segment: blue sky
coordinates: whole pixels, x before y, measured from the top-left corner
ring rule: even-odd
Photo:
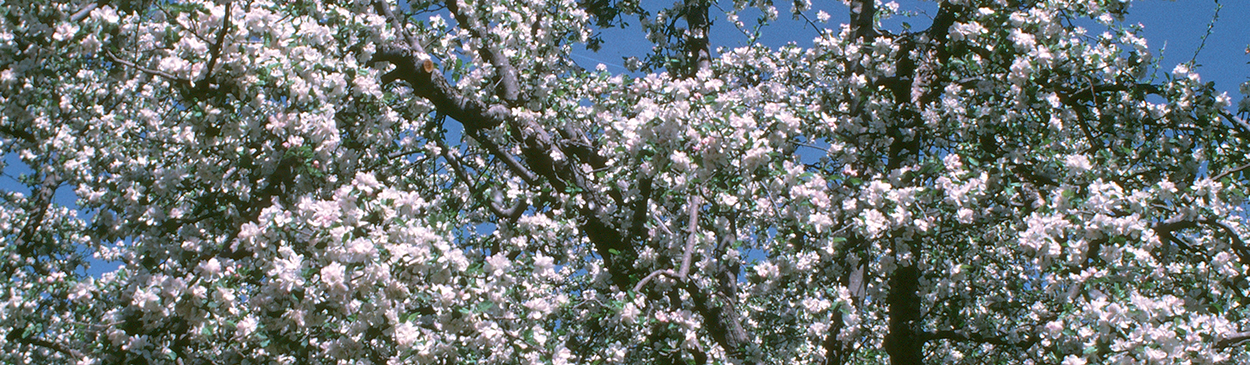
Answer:
[[[1132,1],[1124,20],[1126,24],[1142,24],[1144,37],[1160,62],[1162,73],[1170,72],[1174,65],[1192,60],[1212,20],[1218,3],[1221,7],[1218,18],[1196,60],[1197,70],[1205,81],[1215,81],[1217,89],[1229,92],[1235,102],[1241,99],[1238,92],[1238,86],[1250,76],[1250,55],[1246,54],[1246,48],[1250,41],[1250,25],[1244,20],[1250,13],[1250,2],[1240,1],[1191,0],[1187,1],[1153,0]],[[642,57],[651,46],[638,28],[636,19],[630,19],[632,27],[624,29],[610,29],[603,32],[606,43],[600,52],[577,50],[573,59],[585,68],[592,69],[599,63],[606,64],[611,72],[625,72],[621,57]],[[818,32],[804,21],[791,19],[789,1],[775,1],[780,14],[775,22],[764,28],[759,42],[773,48],[792,42],[801,47],[810,47]],[[910,23],[914,31],[928,28],[930,16],[936,12],[937,1],[896,0],[900,5],[900,10],[912,10],[919,13],[911,18],[897,18],[884,21],[886,29],[898,30],[902,22]],[[712,7],[713,30],[710,38],[713,48],[720,46],[732,48],[747,45],[748,39],[742,32],[729,25],[722,12]],[[848,11],[840,1],[814,1],[808,16],[814,20],[816,10],[823,10],[831,15],[830,22],[816,25],[836,29],[848,20]],[[740,14],[741,21],[750,25],[758,11],[745,11]],[[659,9],[658,1],[644,1],[644,8],[653,12]],[[1092,21],[1082,25],[1093,33],[1101,30],[1100,26]],[[733,4],[722,4],[729,8]]]

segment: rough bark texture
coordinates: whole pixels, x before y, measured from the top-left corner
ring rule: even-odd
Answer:
[[[907,266],[896,269],[889,280],[890,290],[887,300],[889,319],[889,330],[883,346],[890,357],[891,364],[900,365],[921,364],[923,360],[923,349],[924,341],[923,332],[918,330],[921,311],[920,300],[918,293],[920,271],[914,266]]]

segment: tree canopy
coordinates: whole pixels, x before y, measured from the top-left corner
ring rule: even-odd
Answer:
[[[848,24],[831,24],[807,2],[683,0],[662,7],[631,0],[270,1],[266,0],[5,0],[0,8],[0,150],[31,169],[19,178],[28,190],[5,189],[0,198],[0,359],[7,363],[352,363],[914,364],[1250,363],[1250,252],[1245,199],[1250,181],[1250,101],[1220,93],[1189,64],[1161,65],[1135,26],[1121,22],[1128,0],[941,0],[925,29],[886,29],[881,21],[908,14],[894,2],[847,0]],[[711,24],[725,21],[752,36],[755,25],[791,15],[822,30],[786,46],[713,47]],[[578,67],[572,52],[615,45],[602,31],[627,24],[641,28],[654,47],[622,73]],[[88,265],[118,262],[117,271],[88,276]],[[73,189],[75,205],[55,202],[57,189]]]

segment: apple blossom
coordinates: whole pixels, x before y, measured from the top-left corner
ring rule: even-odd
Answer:
[[[1246,193],[1250,150],[1249,97],[1237,103],[1204,81],[1196,64],[1159,65],[1136,27],[1122,24],[1123,0],[1025,2],[941,0],[928,29],[889,31],[880,20],[907,15],[906,4],[845,0],[851,20],[776,49],[760,43],[745,25],[773,22],[780,11],[770,2],[684,0],[664,9],[634,1],[174,1],[24,1],[0,4],[0,150],[29,169],[16,178],[22,188],[0,192],[0,361],[16,363],[857,363],[1240,363],[1250,361]],[[605,65],[586,70],[573,61],[574,52],[617,44],[602,33],[636,18],[652,49],[625,62],[631,73],[613,75]],[[752,42],[723,49],[711,21],[723,19],[747,33]],[[791,9],[797,18],[831,19],[821,5],[799,0]],[[117,268],[88,275],[91,265]]]

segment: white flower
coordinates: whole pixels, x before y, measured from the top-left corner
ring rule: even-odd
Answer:
[[[359,237],[351,240],[345,245],[342,259],[346,262],[353,263],[360,263],[369,261],[377,254],[377,248],[373,241],[363,237]]]
[[[56,27],[56,31],[54,35],[53,34],[53,39],[57,41],[64,41],[70,39],[78,32],[79,28],[75,23],[66,21],[61,23]]]
[[[809,222],[815,229],[819,233],[824,233],[827,229],[833,225],[833,222],[829,215],[822,213],[818,213],[810,216],[809,218]]]
[[[396,344],[398,344],[401,349],[409,349],[420,337],[421,333],[418,327],[409,322],[402,322],[394,328],[394,337]]]
[[[91,300],[93,297],[93,292],[95,289],[94,280],[87,278],[89,280],[77,283],[69,294],[68,299],[75,302],[85,302]]]
[[[201,274],[208,277],[214,277],[220,273],[222,268],[219,261],[215,256],[207,261],[199,263],[198,268]]]
[[[375,176],[371,173],[362,172],[358,172],[352,183],[358,189],[366,193],[371,193],[381,187]]]
[[[1015,85],[1023,85],[1027,83],[1033,71],[1033,67],[1027,58],[1020,57],[1014,60],[1010,68],[1011,71],[1008,77],[1008,80]]]
[[[320,270],[321,280],[331,292],[339,292],[339,293],[347,291],[345,272],[346,268],[341,264],[337,262],[333,262]]]
[[[91,16],[100,20],[107,24],[116,24],[120,19],[118,13],[110,6],[106,5],[98,8],[96,10],[92,11]]]
[[[1086,156],[1082,155],[1077,155],[1068,155],[1065,161],[1067,168],[1075,172],[1085,172],[1090,170],[1092,166],[1089,160]]]
[[[230,288],[222,287],[218,287],[214,294],[214,298],[213,299],[225,307],[230,307],[234,305],[237,298],[235,294],[234,295],[235,290]]]
[[[957,213],[957,220],[961,223],[965,224],[969,224],[973,223],[974,219],[974,213],[971,209],[965,208],[960,208]]]
[[[774,264],[770,262],[762,262],[764,263],[757,264],[754,269],[759,277],[766,279],[771,278],[777,276],[779,272],[778,267]]]
[[[1172,72],[1173,77],[1177,80],[1185,79],[1189,79],[1192,81],[1199,81],[1199,75],[1193,72],[1189,69],[1188,65],[1183,63],[1175,66]]]
[[[502,253],[498,253],[487,258],[488,267],[492,274],[497,275],[502,275],[511,268],[511,263],[507,256]]]
[[[888,219],[880,212],[874,209],[870,209],[861,214],[861,223],[871,237],[875,237],[887,229]]]
[[[132,298],[132,305],[140,308],[146,311],[153,311],[159,308],[160,298],[152,291],[138,288]]]
[[[977,22],[973,22],[969,23],[956,23],[952,28],[951,38],[956,41],[968,39],[969,40],[974,40],[980,35],[986,32],[985,28]]]
[[[235,335],[240,338],[245,338],[249,336],[254,333],[257,328],[259,323],[257,318],[254,316],[249,314],[237,323]]]
[[[565,347],[564,345],[560,345],[555,354],[552,360],[552,365],[566,365],[571,364],[574,358],[570,350]]]
[[[1026,33],[1019,29],[1013,29],[1010,37],[1015,46],[1018,51],[1028,52],[1036,48],[1035,38],[1032,34]]]
[[[627,324],[634,323],[637,319],[637,318],[641,313],[637,306],[632,302],[630,303],[626,303],[622,309],[620,314],[622,322]]]
[[[688,155],[680,151],[676,151],[671,155],[671,159],[676,170],[685,172],[690,170],[692,162]]]
[[[554,268],[554,259],[538,252],[534,259],[534,271],[542,277],[551,277],[555,275]]]

